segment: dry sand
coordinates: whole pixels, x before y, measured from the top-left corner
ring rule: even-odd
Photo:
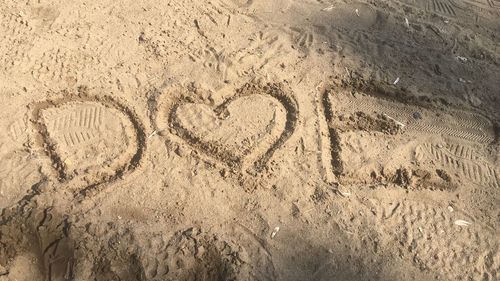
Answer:
[[[0,210],[0,280],[410,280],[500,280],[500,140],[500,0],[381,0],[377,1],[291,0],[222,0],[200,1],[173,0],[33,1],[2,0],[0,4]]]

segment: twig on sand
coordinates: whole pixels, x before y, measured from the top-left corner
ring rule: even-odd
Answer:
[[[472,223],[469,222],[464,220],[458,219],[460,220],[457,220],[453,223],[456,225],[466,227],[471,225]]]
[[[334,9],[334,6],[332,5],[328,7],[322,9],[322,11],[330,11]]]
[[[352,78],[351,73],[347,67],[345,67],[345,69],[349,78]]]
[[[278,232],[279,232],[280,228],[278,225],[277,228],[276,226],[271,234],[271,238],[274,238]]]
[[[343,191],[339,189],[338,191],[341,196],[345,197],[349,197],[351,194],[351,192],[347,191]]]
[[[405,124],[388,115],[384,113],[383,112],[383,116],[395,122],[397,126],[401,127],[402,128],[406,127],[405,126]]]

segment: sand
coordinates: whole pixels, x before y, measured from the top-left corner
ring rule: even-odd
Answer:
[[[5,0],[0,3],[0,280],[419,280],[500,280],[500,122],[500,0],[408,0],[354,1],[314,0],[108,1],[23,1]]]

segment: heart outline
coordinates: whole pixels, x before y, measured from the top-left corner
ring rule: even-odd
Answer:
[[[194,97],[192,90],[187,89],[180,87],[173,87],[172,90],[156,94],[150,101],[154,106],[155,110],[151,116],[152,121],[158,134],[162,136],[174,138],[179,142],[185,143],[190,147],[206,156],[211,160],[220,163],[229,168],[229,170],[241,176],[255,176],[263,172],[267,168],[268,164],[275,152],[283,146],[292,136],[296,130],[299,120],[299,111],[298,104],[294,96],[283,89],[283,85],[279,83],[268,83],[264,85],[252,83],[247,83],[235,91],[235,94],[228,98],[218,105],[210,105],[216,114],[225,110],[229,104],[239,98],[256,94],[266,95],[272,98],[282,105],[286,112],[286,118],[284,128],[275,141],[261,153],[256,158],[250,165],[244,165],[245,159],[249,155],[245,155],[239,159],[231,159],[229,162],[227,155],[221,154],[220,149],[201,140],[193,137],[186,129],[178,129],[181,127],[175,125],[175,119],[176,109],[183,104],[195,103],[208,104],[200,98]],[[251,148],[252,151],[258,148]],[[166,122],[161,119],[166,119]]]

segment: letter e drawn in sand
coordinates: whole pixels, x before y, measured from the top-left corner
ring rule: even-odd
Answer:
[[[410,99],[399,91],[370,83],[355,86],[334,86],[324,92],[320,106],[323,110],[327,125],[324,134],[328,136],[330,144],[330,153],[324,156],[331,159],[323,162],[343,184],[376,184],[383,185],[394,184],[405,188],[439,190],[453,190],[465,179],[495,189],[498,185],[498,177],[496,169],[480,155],[487,152],[476,153],[472,147],[484,147],[495,140],[494,125],[488,118],[477,112],[454,109],[426,99]],[[444,147],[448,146],[458,157],[446,152],[437,146]],[[458,159],[465,156],[472,159]]]

